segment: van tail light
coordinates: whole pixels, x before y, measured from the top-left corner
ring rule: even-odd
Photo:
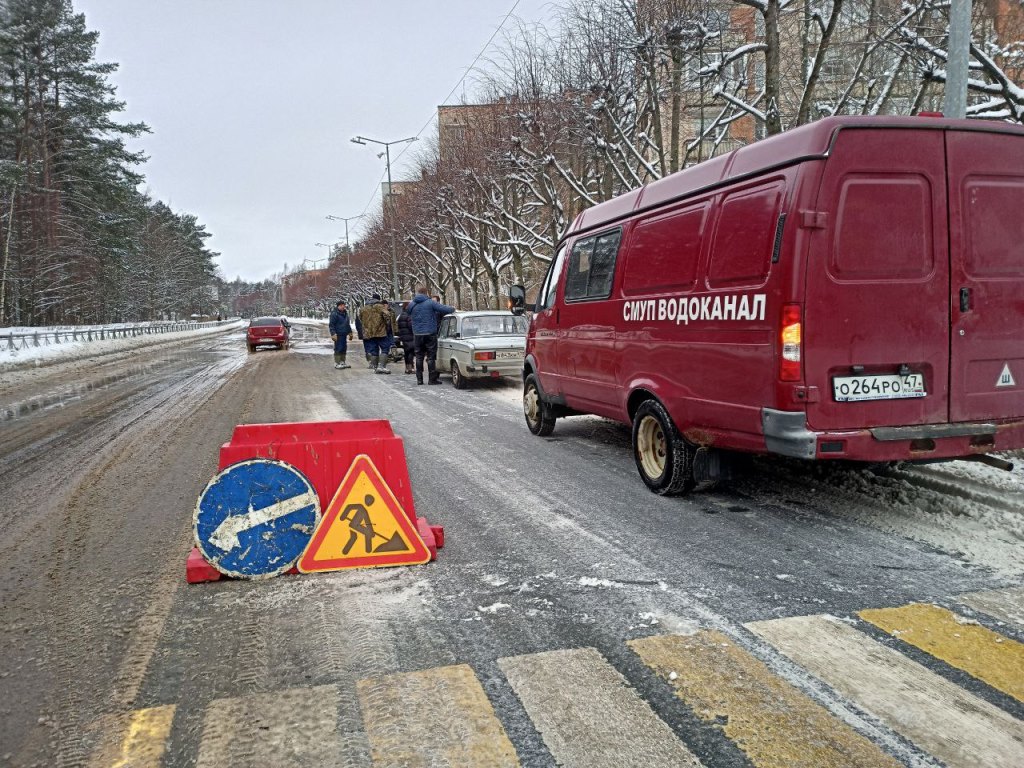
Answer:
[[[472,358],[476,361],[483,361],[494,360],[496,356],[494,351],[488,351],[484,352],[475,352]]]
[[[801,377],[802,333],[801,310],[798,304],[787,304],[783,306],[780,340],[780,361],[779,378],[783,381],[799,381]]]

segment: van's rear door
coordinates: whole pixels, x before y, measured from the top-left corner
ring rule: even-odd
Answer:
[[[817,398],[807,405],[808,425],[817,431],[946,422],[949,409],[950,284],[944,132],[937,130],[895,130],[846,128],[839,132],[825,166],[815,212],[801,213],[803,226],[810,227],[803,332],[803,357],[806,385],[817,388]]]
[[[946,133],[949,185],[953,331],[951,343],[950,417],[953,422],[1024,417],[1024,135],[951,131]]]

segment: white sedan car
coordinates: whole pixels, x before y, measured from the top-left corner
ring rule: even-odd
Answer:
[[[438,335],[437,369],[442,372],[450,372],[454,387],[464,389],[470,379],[485,378],[497,378],[501,376],[521,376],[524,361],[525,339],[528,328],[528,319],[514,315],[507,311],[462,311],[443,317]]]

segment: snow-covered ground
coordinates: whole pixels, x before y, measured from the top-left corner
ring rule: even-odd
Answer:
[[[83,339],[75,341],[61,339],[60,343],[54,343],[52,335],[55,331],[71,331],[71,326],[40,328],[10,327],[0,329],[0,371],[39,366],[58,361],[78,360],[120,352],[177,340],[193,339],[199,336],[215,334],[242,327],[246,323],[240,320],[233,323],[165,333],[146,334],[134,337],[87,341]],[[7,338],[10,334],[32,333],[37,331],[49,332],[52,336],[47,343],[15,349],[8,349]],[[140,325],[138,323],[77,326],[79,332],[109,330]]]

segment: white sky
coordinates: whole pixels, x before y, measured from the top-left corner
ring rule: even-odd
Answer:
[[[517,18],[529,24],[550,14],[550,0],[363,0],[72,0],[76,12],[85,12],[88,28],[99,31],[98,61],[119,63],[120,70],[110,78],[128,107],[123,119],[147,122],[153,133],[130,145],[151,157],[143,168],[149,193],[178,211],[195,214],[213,235],[207,244],[221,255],[218,261],[226,278],[257,280],[307,259],[324,259],[328,250],[313,244],[344,241],[344,223],[325,220],[327,214],[349,217],[363,212],[372,196],[379,207],[379,184],[385,165],[376,155],[382,147],[349,143],[357,134],[390,142],[417,134],[447,96],[513,6],[516,10],[504,29],[513,30]],[[401,147],[392,147],[393,179],[405,179],[406,161],[393,162]],[[466,97],[473,98],[473,75],[464,86]],[[462,87],[447,102],[456,104],[464,96]],[[349,232],[358,234],[359,221],[352,221]],[[500,32],[489,52],[502,41]]]

